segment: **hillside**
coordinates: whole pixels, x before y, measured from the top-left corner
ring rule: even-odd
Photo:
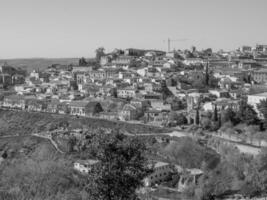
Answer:
[[[29,72],[35,69],[43,70],[49,66],[53,64],[60,64],[65,65],[74,64],[78,64],[78,58],[27,58],[23,59],[0,59],[0,66],[6,62],[10,65],[15,67],[19,67],[28,71]]]
[[[160,149],[160,152],[168,157],[170,161],[177,164],[187,168],[198,168],[202,167],[202,164],[205,163],[207,168],[211,169],[215,168],[220,161],[220,156],[214,151],[206,147],[202,146],[192,139],[191,138],[183,137],[185,138],[180,138],[175,141],[171,141],[168,145],[163,148]]]
[[[50,130],[60,126],[67,123],[70,128],[78,128],[85,127],[90,129],[105,128],[110,129],[117,128],[122,131],[126,131],[130,133],[160,133],[168,131],[168,129],[160,128],[138,124],[131,124],[123,122],[117,121],[119,122],[105,120],[103,119],[88,118],[65,115],[61,115],[45,113],[31,113],[22,111],[18,111],[0,110],[0,135],[22,135],[44,131]]]

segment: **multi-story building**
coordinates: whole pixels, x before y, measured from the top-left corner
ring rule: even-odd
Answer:
[[[5,107],[12,108],[16,108],[24,110],[26,107],[26,101],[24,97],[25,96],[17,95],[12,95],[10,96],[6,96],[3,101],[3,106]]]
[[[113,59],[112,64],[119,65],[130,65],[130,64],[134,58],[133,56],[118,56],[114,61]]]
[[[137,90],[135,88],[131,88],[127,87],[128,88],[118,89],[117,90],[117,96],[121,98],[135,98],[137,93]]]
[[[167,179],[169,175],[175,171],[173,166],[168,163],[161,162],[157,162],[154,166],[154,168],[153,173],[147,176],[144,180],[145,186],[151,186],[157,184],[159,184]]]
[[[130,104],[126,104],[123,108],[121,112],[120,113],[120,118],[123,120],[135,120],[137,116],[137,108],[134,106]]]
[[[252,47],[250,46],[241,46],[239,49],[241,52],[248,53],[252,51]]]
[[[97,102],[79,101],[74,101],[69,104],[70,109],[70,113],[71,115],[88,116],[92,116],[98,113],[103,111],[101,104]]]
[[[259,83],[263,83],[267,82],[267,71],[266,69],[263,69],[259,70],[256,71],[256,69],[252,74],[252,76],[253,80]]]
[[[262,53],[267,51],[267,45],[257,44],[256,47],[256,52]]]
[[[102,56],[100,59],[100,65],[102,66],[106,65],[111,62],[111,56],[109,55],[104,55],[106,56]]]
[[[128,48],[130,49],[125,49],[124,52],[125,55],[130,56],[138,56],[136,57],[144,56],[146,52],[146,50],[138,49]]]

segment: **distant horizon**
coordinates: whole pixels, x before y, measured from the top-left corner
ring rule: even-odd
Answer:
[[[95,55],[91,55],[93,56],[86,56],[88,57],[83,56],[79,56],[61,57],[27,57],[15,57],[1,58],[0,56],[0,61],[8,60],[12,60],[29,59],[79,59],[83,57],[87,59],[91,59],[95,57]],[[254,45],[242,45],[234,49],[230,50],[226,50],[222,49],[216,50],[212,49],[214,53],[215,52],[219,52],[217,51],[222,50],[226,52],[234,51],[235,50],[242,46],[249,46],[253,48],[255,46],[260,43],[258,43],[253,46]],[[152,49],[134,48],[130,47],[125,49],[117,48],[116,47],[112,50],[116,49],[122,49],[120,50],[130,49],[138,49],[147,50],[163,51],[167,53],[169,51],[158,49]],[[191,47],[195,45],[192,45],[192,46],[186,49],[174,49],[170,51],[176,50],[180,50],[182,51],[186,50],[190,50]],[[196,47],[197,51],[201,51],[207,49],[212,47],[210,47],[200,49]],[[107,51],[105,48],[105,53],[109,54],[107,53],[113,52],[111,51],[113,50]],[[262,44],[265,45],[265,43]],[[101,47],[103,47],[102,45]]]
[[[46,56],[40,57],[15,57],[1,58],[0,56],[0,61],[7,60],[25,59],[79,59],[83,57],[87,59],[91,59],[95,57],[95,55],[91,55],[93,56],[72,56],[66,57],[68,56],[58,57],[44,57]],[[245,45],[247,44],[241,45],[233,49],[226,49],[228,50],[222,49],[218,49],[214,50],[214,49],[210,47],[204,48],[199,49],[197,46],[195,46],[197,51],[201,51],[206,49],[211,48],[213,52],[217,52],[221,50],[222,50],[225,52],[229,52],[234,51],[243,46],[249,46],[253,48],[254,47],[259,44],[262,45],[267,45],[267,43],[256,43],[253,45]],[[98,46],[100,47],[104,47],[105,49],[105,53],[109,53],[116,49],[121,49],[121,50],[130,49],[136,49],[147,50],[163,51],[167,53],[168,52],[167,50],[157,49],[152,49],[140,48],[128,47],[123,49],[124,48],[118,48],[114,47],[112,50],[111,48],[108,52],[107,49],[103,46]],[[191,47],[195,45],[193,45],[189,47],[184,49],[173,49],[170,51],[179,50],[183,51],[186,50],[190,50]]]

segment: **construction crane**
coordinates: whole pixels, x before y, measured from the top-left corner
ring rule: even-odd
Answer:
[[[168,38],[167,41],[168,48],[168,52],[172,51],[171,50],[171,42],[183,42],[189,40],[184,38],[185,39],[175,39],[175,40]],[[166,40],[163,41],[166,42]]]

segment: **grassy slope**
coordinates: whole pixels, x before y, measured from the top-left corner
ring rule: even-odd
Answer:
[[[27,157],[29,158],[33,158],[37,160],[49,160],[54,159],[58,157],[58,153],[56,150],[48,140],[41,138],[40,138],[33,136],[17,136],[19,137],[1,138],[0,141],[0,152],[5,152],[8,154],[8,158],[11,159],[17,158],[18,159]]]
[[[144,125],[130,124],[122,122],[118,122],[110,121],[102,119],[96,119],[71,116],[67,115],[58,115],[46,113],[31,113],[20,111],[14,111],[0,110],[0,135],[21,134],[26,134],[49,130],[50,128],[63,122],[68,122],[72,128],[77,128],[86,127],[94,129],[97,128],[117,128],[123,131],[127,131],[131,133],[160,133],[168,130],[159,128]]]

